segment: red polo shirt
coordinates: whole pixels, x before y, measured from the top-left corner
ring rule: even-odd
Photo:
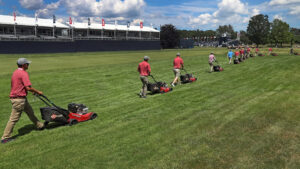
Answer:
[[[145,61],[144,61],[140,63],[139,63],[138,67],[138,71],[140,74],[140,76],[148,76],[151,71],[151,68],[149,63]]]
[[[269,48],[269,51],[272,51],[272,48]]]
[[[235,54],[235,56],[239,56],[239,51],[236,51]]]
[[[183,59],[181,57],[177,56],[174,60],[173,62],[174,68],[175,69],[180,69],[181,67],[182,64],[183,66]]]
[[[17,68],[19,69],[15,70],[12,76],[11,81],[11,88],[10,97],[23,97],[27,96],[27,92],[25,88],[26,87],[31,86],[31,82],[30,82],[28,73],[24,70],[21,68]]]

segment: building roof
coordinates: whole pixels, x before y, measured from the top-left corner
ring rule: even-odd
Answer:
[[[68,28],[72,27],[75,29],[92,29],[99,30],[103,29],[108,30],[135,31],[152,32],[159,32],[159,31],[151,27],[143,26],[143,28],[140,28],[140,26],[131,26],[127,27],[127,25],[125,25],[105,24],[105,26],[101,26],[103,25],[99,23],[91,23],[90,27],[89,25],[88,27],[88,23],[73,22],[72,26],[71,24],[70,26],[69,22],[65,23],[58,22],[57,19],[55,24],[53,23],[53,19],[45,19],[37,18],[37,22],[35,18],[29,17],[20,16],[16,16],[16,21],[14,21],[14,16],[6,15],[0,15],[0,25],[13,25],[32,26],[47,27],[51,27],[51,28],[55,25],[56,28]]]
[[[140,26],[131,26],[127,27],[127,25],[121,25],[109,24],[105,24],[105,26],[101,26],[103,25],[99,23],[91,23],[90,27],[89,25],[88,27],[88,23],[85,23],[73,22],[71,26],[68,21],[66,24],[67,25],[73,27],[75,29],[86,29],[91,28],[89,29],[99,30],[103,29],[108,30],[113,30],[130,31],[134,31],[153,32],[159,32],[159,31],[151,27],[143,26],[143,28],[140,28]]]
[[[54,25],[58,28],[70,28],[66,25],[56,21],[56,23],[54,24],[52,19],[45,19],[37,18],[37,22],[34,18],[20,16],[16,16],[16,21],[14,21],[14,16],[4,15],[0,15],[0,24],[10,25],[14,25],[14,24],[18,25],[27,26],[36,26],[36,25],[40,27],[53,27],[53,25]]]

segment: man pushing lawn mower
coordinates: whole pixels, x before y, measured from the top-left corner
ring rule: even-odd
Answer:
[[[214,71],[217,72],[223,71],[224,69],[218,65],[214,66],[213,63],[213,62],[217,62],[217,63],[219,62],[215,59],[217,58],[215,57],[213,52],[211,52],[209,56],[209,61],[210,69],[210,73]]]
[[[142,98],[146,98],[147,93],[148,77],[149,76],[151,72],[151,68],[149,62],[148,64],[148,60],[151,59],[147,56],[144,56],[144,61],[140,63],[139,63],[138,67],[138,71],[140,75],[140,77],[142,84],[142,88],[140,92],[140,97]]]
[[[44,129],[44,124],[40,122],[34,114],[34,112],[26,97],[29,91],[33,93],[38,95],[42,95],[43,93],[41,91],[37,90],[31,86],[31,82],[30,82],[28,73],[26,71],[28,68],[31,61],[29,61],[25,58],[19,58],[17,62],[18,68],[19,69],[15,70],[12,76],[11,81],[11,85],[10,100],[12,104],[12,109],[10,117],[5,129],[3,135],[1,139],[1,143],[6,143],[13,140],[11,137],[11,135],[13,131],[15,125],[19,120],[23,111],[25,111],[30,120],[33,122],[36,127],[40,130]]]
[[[172,87],[176,87],[175,86],[179,81],[180,73],[180,69],[183,69],[184,67],[183,59],[180,57],[180,53],[177,53],[176,57],[173,62],[173,70],[175,77],[172,83],[171,82]]]

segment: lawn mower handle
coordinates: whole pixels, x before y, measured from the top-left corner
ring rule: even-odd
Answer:
[[[182,69],[182,70],[186,71],[184,72],[188,74],[186,70],[183,68]]]
[[[51,105],[52,105],[57,108],[60,108],[57,106],[50,100],[44,95],[42,95],[44,94],[40,95],[36,93],[34,95],[40,99],[42,101],[48,106],[51,107]],[[44,100],[45,99],[47,100]]]
[[[157,83],[157,82],[153,76],[154,75],[150,75],[148,76],[152,77],[153,80]]]

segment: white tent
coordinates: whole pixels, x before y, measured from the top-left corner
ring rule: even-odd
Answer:
[[[30,26],[48,27],[52,27],[54,26],[57,28],[69,28],[68,26],[59,22],[53,23],[53,19],[44,19],[38,18],[36,22],[36,19],[34,18],[20,16],[16,16],[16,21],[14,21],[14,16],[4,15],[0,15],[0,24],[3,25],[13,25]]]

